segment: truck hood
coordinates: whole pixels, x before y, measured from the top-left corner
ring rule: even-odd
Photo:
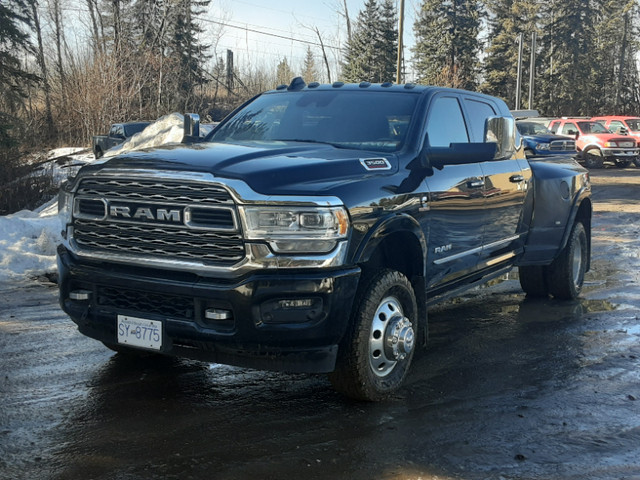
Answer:
[[[83,168],[84,172],[96,173],[104,169],[133,170],[153,170],[209,173],[220,178],[243,180],[257,193],[268,194],[296,194],[311,191],[325,191],[338,185],[362,180],[367,176],[387,176],[398,172],[398,161],[395,155],[369,151],[342,149],[326,144],[316,144],[296,142],[253,142],[245,144],[202,143],[189,145],[173,144],[128,153],[97,162]],[[366,159],[385,159],[381,166],[365,164]]]
[[[533,141],[537,143],[549,143],[556,140],[573,140],[573,137],[566,136],[562,135],[546,134],[538,134],[536,135],[525,135],[523,136],[525,139]]]
[[[578,141],[584,143],[602,143],[610,141],[620,142],[629,141],[635,141],[633,137],[627,136],[622,136],[618,134],[610,133],[602,133],[598,134],[587,134],[578,136]]]

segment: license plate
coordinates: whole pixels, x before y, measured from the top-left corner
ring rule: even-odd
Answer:
[[[160,350],[162,343],[162,322],[123,315],[117,315],[117,327],[118,343],[156,350]]]

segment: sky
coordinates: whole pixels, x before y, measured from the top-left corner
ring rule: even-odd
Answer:
[[[336,73],[336,64],[341,50],[346,45],[346,25],[344,17],[341,15],[343,0],[321,0],[311,1],[281,0],[277,2],[261,0],[212,0],[205,24],[208,39],[217,39],[214,45],[215,55],[225,57],[227,49],[234,51],[234,64],[253,67],[274,67],[285,57],[294,71],[301,72],[307,49],[310,45],[318,65],[322,63],[321,50],[315,28],[320,32],[327,51],[334,80]],[[416,10],[421,4],[420,0],[405,0],[405,8],[404,43],[410,47],[413,43],[413,22]],[[364,8],[365,0],[347,0],[347,6],[353,27],[360,11]],[[405,61],[410,58],[410,50],[405,48]],[[396,0],[398,11],[400,7],[400,1]]]

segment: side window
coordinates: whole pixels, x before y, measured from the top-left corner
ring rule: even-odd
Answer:
[[[616,133],[620,133],[621,129],[626,128],[622,122],[621,121],[613,120],[612,122],[611,120],[609,127],[608,127],[611,131]]]
[[[433,102],[430,109],[427,125],[427,131],[430,145],[436,147],[447,147],[452,143],[469,143],[469,138],[466,126],[460,105],[457,98],[453,97],[438,97]]]
[[[484,134],[485,122],[487,118],[496,115],[494,108],[488,103],[476,100],[465,98],[463,101],[469,115],[469,119],[471,134],[474,142],[484,142]]]
[[[552,122],[549,128],[550,131],[555,134],[556,133],[558,132],[558,128],[560,124],[560,122],[556,121],[554,122]]]
[[[578,133],[578,129],[576,125],[573,123],[566,123],[563,127],[562,132],[563,134],[570,135],[574,135]]]

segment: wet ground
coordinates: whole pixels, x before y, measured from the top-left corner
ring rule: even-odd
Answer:
[[[79,334],[58,307],[55,286],[43,281],[0,285],[0,479],[364,479],[401,480],[497,479],[619,479],[640,480],[640,260],[636,246],[640,237],[640,169],[593,171],[595,207],[593,263],[581,301],[570,302],[526,300],[513,276],[498,285],[478,290],[430,310],[430,346],[415,361],[405,389],[389,401],[377,404],[354,403],[333,392],[324,376],[278,374],[179,360],[135,362]]]

